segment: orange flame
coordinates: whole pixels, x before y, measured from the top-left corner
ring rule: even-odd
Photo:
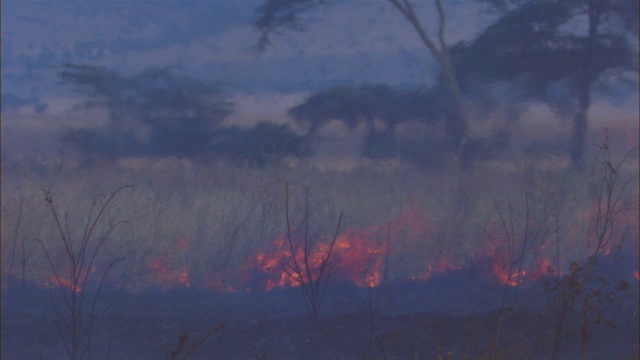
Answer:
[[[359,287],[374,287],[380,285],[383,254],[386,248],[383,244],[376,244],[368,240],[367,234],[353,230],[341,235],[336,241],[336,250],[334,262],[335,268],[338,273]]]
[[[399,215],[391,222],[394,231],[392,235],[387,233],[389,224],[359,228],[352,228],[339,235],[336,239],[329,262],[332,277],[347,281],[359,287],[375,287],[381,283],[387,247],[385,240],[390,235],[395,239],[402,237],[409,243],[417,244],[425,232],[426,223],[426,211],[412,209]],[[323,261],[328,255],[330,245],[326,242],[317,243],[307,254],[308,268],[305,264],[305,256],[303,246],[299,244],[295,245],[293,257],[287,239],[283,234],[264,250],[260,252],[254,257],[249,258],[247,267],[251,275],[260,278],[259,287],[265,290],[270,290],[274,288],[293,287],[300,285],[301,281],[308,281],[308,276],[317,277]],[[434,267],[445,269],[452,267],[448,265],[438,264]],[[299,273],[291,270],[296,262],[299,266]],[[398,251],[411,251],[411,249],[399,249]],[[429,265],[429,272],[433,271]],[[306,273],[307,269],[311,274]]]
[[[305,265],[305,255],[302,246],[295,248],[295,260],[299,266],[300,274],[290,271],[294,265],[288,242],[281,236],[265,250],[260,252],[255,258],[251,259],[254,263],[253,267],[266,278],[262,287],[265,291],[278,287],[294,287],[300,285],[301,281],[308,281],[307,268],[311,274],[311,278],[318,276],[323,261],[328,255],[330,245],[326,243],[317,243],[307,256],[308,269]],[[376,286],[380,284],[380,275],[382,264],[382,259],[379,255],[384,251],[385,247],[373,242],[362,232],[355,230],[350,230],[337,238],[329,261],[331,268],[332,275],[339,279],[348,280],[359,287]],[[301,274],[303,279],[298,278]]]
[[[519,271],[515,270],[509,272],[503,264],[499,261],[494,261],[493,273],[498,280],[500,284],[509,286],[514,287],[522,284],[524,279],[528,275],[526,270]]]

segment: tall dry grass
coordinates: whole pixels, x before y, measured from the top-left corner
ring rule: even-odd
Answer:
[[[410,236],[398,228],[391,240],[389,267],[391,279],[407,277],[420,271],[422,265],[445,257],[463,265],[472,257],[492,249],[483,232],[496,219],[494,202],[505,204],[518,202],[524,193],[533,194],[538,203],[558,207],[562,263],[584,257],[588,252],[585,242],[598,172],[577,173],[563,166],[540,166],[539,162],[514,157],[508,161],[480,163],[471,171],[463,172],[452,166],[444,171],[432,172],[417,170],[408,166],[378,166],[369,162],[338,170],[302,162],[293,166],[275,165],[264,168],[236,167],[225,162],[197,163],[176,159],[132,159],[100,163],[88,168],[34,170],[28,166],[4,167],[2,174],[2,231],[3,283],[6,287],[8,257],[16,240],[19,250],[24,242],[26,263],[13,266],[13,275],[19,278],[24,268],[27,281],[43,285],[49,275],[44,256],[31,239],[41,239],[55,257],[63,253],[55,239],[55,227],[46,209],[42,188],[51,191],[61,212],[83,209],[94,195],[109,192],[123,184],[135,184],[135,189],[115,203],[112,210],[104,215],[106,224],[119,218],[130,221],[114,233],[108,247],[104,249],[103,259],[126,257],[126,263],[111,277],[117,282],[127,280],[130,292],[158,286],[177,287],[186,285],[183,278],[171,274],[188,273],[190,286],[242,290],[246,260],[283,234],[285,229],[284,184],[289,182],[293,213],[303,205],[302,189],[310,188],[313,224],[334,224],[337,214],[344,210],[343,229],[383,227],[407,210],[418,209],[422,212],[422,234]],[[14,235],[19,202],[23,201],[23,214],[17,240]],[[631,227],[629,235],[637,239],[637,223],[631,215],[622,225]],[[69,228],[82,230],[82,211],[78,211]],[[628,190],[637,203],[638,184]],[[637,164],[624,169],[630,174],[637,173]],[[157,267],[166,267],[166,272],[158,275]],[[392,249],[409,249],[404,252]]]

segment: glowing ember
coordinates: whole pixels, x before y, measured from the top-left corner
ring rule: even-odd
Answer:
[[[500,261],[498,257],[494,257],[493,264],[493,274],[500,284],[513,287],[538,280],[553,273],[553,268],[552,263],[549,259],[543,258],[538,260],[535,270],[525,269],[519,270],[515,267],[510,273],[502,261]]]
[[[224,274],[217,272],[207,273],[204,277],[204,285],[209,288],[213,289],[220,292],[235,293],[236,289],[232,286],[228,284],[228,280],[226,279]]]
[[[69,289],[74,291],[75,292],[82,292],[82,288],[79,286],[74,285],[72,281],[69,279],[58,277],[58,278],[52,275],[47,279],[50,284],[63,288]]]
[[[515,270],[510,272],[506,268],[500,261],[494,261],[494,265],[493,272],[500,284],[509,286],[514,287],[520,285],[527,274],[526,270],[519,271]]]
[[[553,274],[553,267],[552,263],[549,259],[545,258],[543,258],[538,262],[537,267],[536,273],[534,275],[536,280],[548,275]],[[562,274],[557,274],[560,275]]]
[[[185,252],[188,248],[188,244],[186,238],[182,237],[173,248],[150,261],[147,265],[148,271],[154,276],[156,280],[161,286],[161,287],[168,288],[178,285],[189,287],[190,285],[190,279],[188,271],[184,268],[180,269],[172,269],[169,265],[173,256],[177,253]]]
[[[53,274],[48,277],[46,283],[47,286],[55,286],[76,292],[82,292],[83,290],[80,284],[84,282],[89,275],[88,271],[84,269],[80,271],[74,285],[74,282],[71,275],[65,276],[57,276]],[[90,273],[95,272],[95,267],[92,267]]]
[[[458,264],[452,259],[448,257],[432,260],[425,264],[426,268],[422,274],[418,275],[413,275],[409,278],[414,281],[426,281],[430,279],[436,275],[441,274],[448,271],[462,269],[462,266]]]

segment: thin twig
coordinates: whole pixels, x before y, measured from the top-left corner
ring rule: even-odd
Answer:
[[[13,269],[16,249],[19,232],[21,222],[23,214],[23,207],[24,199],[20,199],[19,209],[18,213],[18,217],[14,233],[12,250],[11,253],[9,271],[9,278],[7,287],[8,293],[11,288],[11,284],[14,276],[13,273]]]
[[[186,360],[189,356],[199,348],[202,346],[202,345],[206,340],[217,332],[225,327],[225,323],[220,323],[217,327],[213,329],[208,331],[197,343],[192,346],[189,350],[182,358],[182,360]]]

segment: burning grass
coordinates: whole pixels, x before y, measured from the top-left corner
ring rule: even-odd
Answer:
[[[369,320],[356,320],[373,335],[363,341],[374,344],[374,335],[389,353],[408,355],[392,346],[406,344],[409,337],[433,332],[432,325],[418,324],[399,341],[390,329],[374,329],[373,318],[415,309],[465,309],[466,313],[498,308],[497,312],[454,320],[474,329],[465,332],[490,340],[495,346],[492,350],[463,335],[465,348],[448,347],[454,354],[496,354],[504,348],[508,338],[495,336],[508,327],[516,334],[534,329],[518,328],[518,316],[546,318],[556,330],[555,319],[561,318],[572,324],[563,331],[594,331],[596,311],[606,297],[625,286],[638,284],[638,190],[636,182],[622,194],[632,206],[617,217],[608,241],[602,244],[592,265],[577,264],[594,255],[594,220],[598,215],[597,197],[598,173],[586,176],[567,170],[498,170],[490,164],[464,174],[454,170],[431,174],[402,167],[382,172],[364,167],[347,172],[323,171],[301,164],[297,167],[237,168],[222,163],[161,166],[142,163],[137,167],[106,164],[91,170],[51,173],[45,179],[34,173],[4,172],[2,184],[2,288],[13,293],[20,286],[44,287],[50,283],[79,293],[87,290],[64,283],[64,277],[53,278],[39,249],[30,239],[37,238],[49,249],[53,263],[60,262],[65,250],[56,242],[55,223],[50,222],[40,188],[50,188],[59,209],[74,209],[96,194],[105,193],[124,182],[137,184],[135,190],[121,199],[118,207],[103,215],[105,230],[117,219],[130,220],[111,235],[110,241],[101,251],[104,259],[128,258],[108,278],[113,289],[126,282],[130,297],[179,292],[216,294],[230,299],[240,314],[271,295],[283,294],[282,307],[291,312],[296,308],[290,299],[300,284],[286,270],[288,261],[305,262],[300,232],[293,231],[293,246],[289,247],[286,228],[284,182],[292,183],[293,195],[307,187],[314,195],[309,207],[310,233],[315,240],[307,253],[308,271],[317,272],[328,253],[331,239],[321,236],[330,232],[339,210],[345,213],[328,264],[328,273],[338,289],[326,304],[327,312],[336,315],[370,308]],[[299,195],[291,197],[291,216],[294,223],[302,219],[306,200]],[[70,217],[71,237],[80,236],[85,217]],[[516,311],[510,306],[521,305],[526,298],[528,308]],[[583,301],[587,320],[583,320],[579,301]],[[361,294],[355,297],[345,296],[344,291]],[[539,293],[535,299],[530,295],[533,288]],[[575,308],[565,311],[566,303]]]
[[[22,198],[25,208],[18,240],[38,238],[50,247],[54,260],[60,253],[50,236],[53,224],[47,220],[45,205],[38,195],[41,188],[49,187],[65,209],[122,181],[137,183],[136,190],[106,219],[127,218],[131,222],[114,235],[104,257],[127,257],[127,262],[114,276],[116,282],[128,280],[128,291],[137,292],[149,288],[211,287],[219,291],[242,291],[295,286],[283,271],[284,260],[291,255],[284,239],[284,179],[298,188],[309,187],[316,195],[312,215],[315,224],[323,224],[341,209],[345,212],[344,226],[337,239],[331,269],[334,277],[361,287],[378,286],[386,280],[424,280],[444,271],[466,267],[482,258],[494,258],[494,277],[503,284],[514,285],[527,279],[537,279],[548,271],[566,272],[569,261],[585,258],[589,254],[590,228],[596,205],[588,193],[594,185],[592,178],[580,176],[568,170],[548,172],[532,170],[528,173],[501,172],[480,167],[472,173],[426,173],[405,169],[384,172],[361,169],[346,173],[317,170],[300,165],[296,168],[239,169],[221,163],[162,169],[157,166],[137,168],[112,166],[52,175],[44,180],[35,174],[3,173],[2,224],[3,287],[7,285],[7,254],[11,253],[18,204]],[[531,220],[553,207],[553,219],[546,225],[554,229],[531,245],[530,253],[516,269],[507,253],[525,229],[512,229],[507,237],[494,205],[517,207],[522,203],[522,193],[531,194]],[[605,250],[637,254],[638,216],[636,210],[623,213],[615,225],[612,244]],[[24,264],[16,263],[11,272],[18,278],[23,270],[27,281],[44,284],[51,275],[43,264],[43,256],[29,240],[24,240]],[[326,242],[316,242],[311,259],[321,258],[327,249]],[[520,210],[509,221],[527,225]],[[301,199],[292,198],[294,212],[300,213]],[[70,229],[81,229],[79,218],[79,224],[70,224]],[[624,195],[637,194],[637,186]],[[311,230],[320,233],[323,229],[319,226]]]

